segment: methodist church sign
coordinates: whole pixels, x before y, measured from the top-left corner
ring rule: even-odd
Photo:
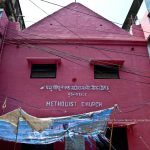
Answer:
[[[62,85],[57,84],[53,85],[42,85],[40,88],[40,90],[52,92],[59,92],[66,91],[67,97],[87,97],[87,96],[91,90],[92,92],[97,91],[97,92],[104,91],[109,91],[110,89],[108,85]],[[75,107],[79,106],[84,107],[102,107],[102,102],[90,100],[86,101],[81,101],[77,103],[76,101],[72,100],[49,100],[47,101],[46,102],[46,106],[49,107]]]
[[[102,107],[102,102],[97,102],[99,101],[95,102],[97,101],[92,101],[80,102],[80,104],[76,104],[78,103],[75,101],[47,101],[46,104],[47,107],[57,107],[55,106],[60,107],[75,107],[79,105],[82,107]]]
[[[91,90],[96,91],[94,90],[99,91],[107,91],[109,90],[109,86],[107,85],[44,85],[39,89],[44,90],[44,89],[46,90],[50,90],[51,92],[54,91],[60,91],[64,90],[69,91],[86,91]]]

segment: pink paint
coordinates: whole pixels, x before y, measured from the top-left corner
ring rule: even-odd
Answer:
[[[150,85],[145,83],[150,83],[150,79],[142,76],[150,76],[149,65],[149,60],[147,50],[146,40],[142,37],[131,36],[131,35],[110,22],[82,5],[78,3],[73,3],[67,6],[68,9],[63,8],[21,32],[18,28],[18,25],[13,23],[9,23],[6,42],[0,67],[0,93],[1,99],[0,104],[1,106],[6,95],[8,98],[5,113],[19,107],[21,107],[30,114],[39,117],[50,117],[71,115],[93,111],[110,107],[117,103],[122,112],[116,111],[116,119],[125,121],[124,119],[131,120],[140,120],[149,119],[150,112],[148,105],[143,105],[149,102],[150,97],[150,93],[149,91]],[[145,139],[148,145],[150,145],[150,137],[149,132],[150,126],[150,122],[137,122],[136,125],[127,127],[129,150],[146,150],[145,146],[138,137],[140,134]],[[94,79],[94,65],[90,64],[90,60],[104,60],[107,62],[124,62],[122,67],[120,69],[120,79]],[[63,91],[52,91],[39,89],[44,85],[68,85],[72,86],[91,85],[107,85],[111,89],[107,91],[84,91],[78,91],[78,93],[86,93],[86,96],[75,96],[69,97],[68,93],[73,91],[61,90]],[[57,75],[56,79],[34,79],[30,78],[31,67],[32,63],[50,63],[57,63]],[[56,106],[50,107],[46,107],[46,101],[55,101],[76,102],[77,105],[73,107],[60,107]],[[79,104],[82,102],[93,102],[102,102],[102,107],[84,107]],[[73,9],[89,14],[87,15],[68,10]],[[63,25],[70,29],[70,31],[58,23],[55,19],[59,20]],[[58,147],[62,147],[60,143],[54,147]],[[83,61],[77,60],[77,57],[82,60]],[[13,41],[13,45],[9,43]],[[131,132],[130,128],[134,128]],[[69,58],[72,61],[68,61]],[[87,143],[86,147],[89,147]],[[135,74],[140,74],[140,76]],[[37,109],[38,107],[42,109]]]
[[[144,33],[142,28],[141,25],[137,25],[133,24],[132,26],[132,30],[131,28],[133,36],[137,37],[144,38]]]

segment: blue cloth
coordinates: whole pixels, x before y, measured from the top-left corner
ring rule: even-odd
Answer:
[[[145,0],[146,6],[149,13],[150,13],[150,1],[149,0]]]
[[[72,140],[75,135],[82,135],[85,139],[89,138],[89,137],[94,139],[97,140],[97,135],[104,135],[109,117],[112,112],[113,108],[109,108],[109,109],[102,110],[94,112],[77,115],[64,117],[57,118],[53,118],[53,123],[49,125],[49,127],[40,132],[39,132],[32,128],[28,122],[22,117],[20,117],[18,124],[18,128],[12,124],[12,123],[2,119],[0,119],[0,139],[8,141],[13,141],[18,143],[37,144],[48,144],[60,141],[63,141],[65,137],[70,137]],[[16,142],[16,138],[17,136],[17,140]]]

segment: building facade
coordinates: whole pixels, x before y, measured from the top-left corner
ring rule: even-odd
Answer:
[[[0,8],[5,10],[7,16],[9,20],[15,22],[19,22],[20,24],[20,28],[23,29],[25,28],[25,25],[24,21],[23,16],[20,5],[19,0],[10,0],[12,1],[6,0],[0,0]]]
[[[19,30],[17,23],[11,23],[2,19],[7,17],[3,11],[0,22],[1,24],[1,51],[0,78],[0,97],[1,115],[20,107],[30,114],[37,117],[55,117],[79,114],[94,111],[111,107],[117,104],[119,108],[115,112],[111,118],[108,125],[107,137],[109,138],[112,121],[114,126],[112,143],[116,150],[146,150],[150,145],[149,135],[150,123],[150,118],[149,101],[150,95],[149,91],[150,85],[150,79],[149,60],[147,46],[147,42],[144,37],[143,30],[135,29],[134,35],[131,35],[111,22],[82,5],[78,3],[72,3],[26,29],[22,31]],[[17,150],[38,149],[42,150],[53,149],[57,150],[65,148],[65,142],[61,142],[48,145],[28,145],[4,141],[0,140],[0,147],[10,150],[14,148],[14,144]],[[93,141],[94,149],[106,149],[104,144]],[[85,141],[85,150],[91,149],[89,143]],[[5,30],[6,25],[7,29]]]

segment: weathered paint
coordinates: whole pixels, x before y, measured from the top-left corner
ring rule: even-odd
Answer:
[[[127,126],[128,132],[128,138],[129,150],[145,150],[146,147],[142,141],[143,138],[147,145],[150,145],[150,136],[148,131],[150,130],[150,123],[149,119],[150,113],[148,104],[150,96],[149,89],[150,87],[149,82],[150,80],[149,61],[146,42],[144,38],[139,36],[132,36],[112,23],[83,6],[78,3],[72,3],[66,7],[84,12],[91,15],[87,15],[73,11],[64,8],[26,29],[21,33],[15,25],[16,24],[9,24],[9,28],[7,34],[7,38],[0,67],[0,93],[1,99],[0,104],[2,105],[5,99],[8,95],[7,106],[4,112],[7,112],[16,108],[21,107],[30,114],[39,117],[45,117],[70,115],[88,112],[105,108],[118,104],[120,109],[122,112],[117,111],[116,115],[116,119],[124,124],[127,122],[138,122],[133,126]],[[62,52],[61,55],[61,63],[57,63],[57,75],[56,79],[30,79],[31,64],[28,60],[29,57],[34,59],[40,60],[44,58],[51,60],[60,58],[60,54],[58,50]],[[125,61],[121,69],[120,67],[120,79],[94,79],[93,66],[89,61],[94,59],[97,60],[120,60]],[[41,90],[40,87],[44,85],[108,85],[111,89],[108,91],[88,91],[86,96],[76,96],[68,97],[68,92],[64,90],[62,91],[57,91]],[[73,107],[46,107],[46,102],[51,100],[60,101],[73,101],[78,103],[82,102],[95,101],[102,102],[102,107],[83,107],[79,106]],[[60,144],[53,147],[57,148],[63,146]],[[70,54],[77,57],[71,58]],[[86,148],[91,148],[87,143]],[[10,42],[18,43],[16,44],[10,44]],[[64,26],[60,25],[61,22]],[[29,45],[30,42],[33,45]]]

